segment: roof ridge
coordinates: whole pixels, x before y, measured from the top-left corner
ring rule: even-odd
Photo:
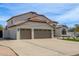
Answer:
[[[15,17],[16,17],[27,14],[32,13],[33,14],[40,15],[35,12],[31,11],[30,12],[24,13],[14,16],[7,20],[7,22]]]

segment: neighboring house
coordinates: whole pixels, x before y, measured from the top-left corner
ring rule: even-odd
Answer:
[[[55,21],[53,21],[49,19],[43,15],[38,14],[35,12],[29,12],[27,13],[26,13],[19,15],[13,17],[8,20],[7,21],[7,25],[3,32],[3,38],[8,38],[15,39],[19,40],[17,39],[38,39],[47,38],[51,38],[55,37],[59,35],[59,36],[63,35],[67,35],[67,27],[64,26],[60,27],[57,25],[59,23]],[[63,34],[62,32],[63,30]]]
[[[77,37],[79,37],[79,32],[76,32],[75,35]]]
[[[65,36],[66,38],[68,35],[68,27],[65,25],[57,25],[56,28],[56,36],[59,37]]]
[[[79,37],[79,32],[68,32],[69,36],[72,37]]]

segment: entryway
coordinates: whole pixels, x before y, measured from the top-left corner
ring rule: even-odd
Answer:
[[[3,33],[1,29],[0,31],[0,38],[4,37],[3,36]]]

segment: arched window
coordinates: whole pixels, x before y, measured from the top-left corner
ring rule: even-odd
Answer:
[[[66,29],[62,29],[62,35],[66,35]]]

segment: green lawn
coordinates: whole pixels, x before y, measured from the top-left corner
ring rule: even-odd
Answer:
[[[67,39],[63,39],[69,41],[79,42],[79,38],[65,38]]]

